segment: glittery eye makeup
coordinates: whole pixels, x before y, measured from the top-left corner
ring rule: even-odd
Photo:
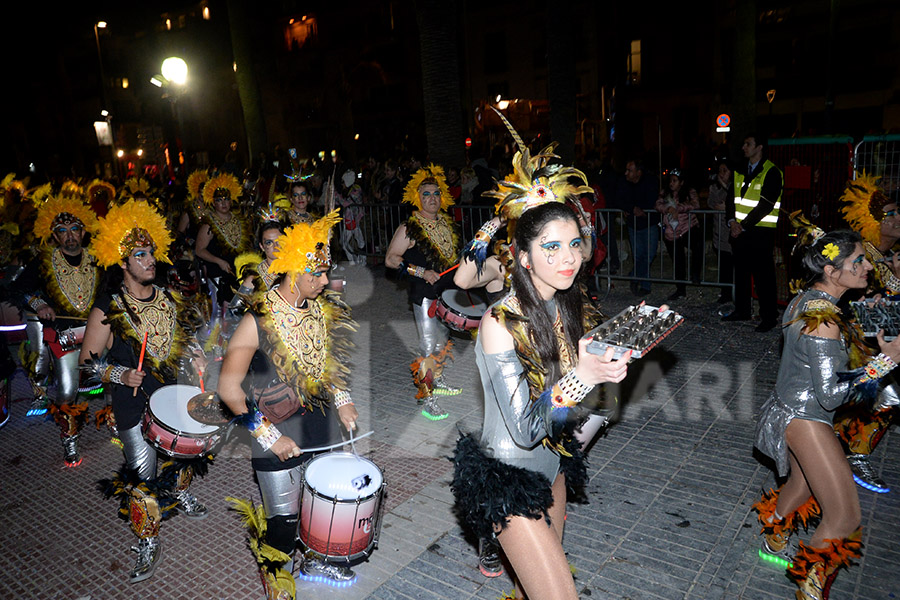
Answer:
[[[552,241],[548,242],[544,242],[540,244],[540,248],[546,259],[548,264],[554,264],[555,260],[555,256],[561,247],[560,242],[556,241]]]

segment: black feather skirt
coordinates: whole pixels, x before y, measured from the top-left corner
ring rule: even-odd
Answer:
[[[453,456],[454,474],[451,486],[455,499],[455,508],[458,518],[480,538],[492,538],[495,534],[494,528],[496,524],[503,528],[507,526],[509,517],[522,516],[533,519],[544,518],[550,524],[548,510],[553,502],[551,483],[543,474],[523,468],[510,465],[486,455],[478,441],[471,434],[464,434],[459,439]],[[581,455],[570,458],[562,458],[560,471],[566,474],[568,492],[573,493],[572,484],[579,490],[583,486],[586,472]],[[568,479],[571,471],[572,482]]]

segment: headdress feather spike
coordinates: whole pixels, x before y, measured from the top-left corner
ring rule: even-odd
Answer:
[[[803,215],[801,209],[790,213],[790,222],[797,232],[797,240],[792,250],[792,254],[796,251],[798,247],[807,247],[816,243],[825,233],[822,229],[812,223]]]

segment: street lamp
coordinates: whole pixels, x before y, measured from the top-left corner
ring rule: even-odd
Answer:
[[[175,124],[169,132],[166,153],[166,163],[172,179],[179,164],[183,163],[183,159],[178,149],[178,141],[179,133],[184,131],[178,104],[178,96],[184,91],[183,87],[187,81],[188,71],[187,65],[182,58],[173,56],[165,59],[160,68],[162,74],[156,74],[150,79],[150,83],[163,90],[162,98],[168,100],[171,104],[171,117]]]
[[[178,57],[169,57],[164,60],[161,67],[162,75],[169,81],[178,85],[183,85],[186,83],[188,71],[187,65],[184,60]]]

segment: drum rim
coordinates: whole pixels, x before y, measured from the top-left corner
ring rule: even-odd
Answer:
[[[145,414],[149,414],[152,422],[157,424],[167,431],[188,437],[199,437],[208,438],[220,432],[225,425],[217,427],[212,431],[206,432],[195,432],[176,429],[162,421],[159,415],[152,410],[152,402],[154,397],[162,390],[170,387],[183,387],[196,389],[198,394],[203,393],[198,386],[194,386],[185,384],[169,384],[158,389],[152,393],[146,404]],[[206,427],[216,427],[211,425],[192,419],[197,423]]]
[[[303,482],[304,488],[309,489],[315,496],[336,504],[353,504],[367,500],[377,495],[385,487],[385,480],[384,473],[376,463],[370,459],[350,452],[326,452],[315,456],[306,463],[304,467]],[[378,472],[381,478],[381,482],[373,492],[364,496],[359,496],[355,498],[341,499],[332,496],[328,496],[312,487],[307,476],[308,469],[315,461],[327,457],[331,458],[336,457],[360,459],[370,463]]]

